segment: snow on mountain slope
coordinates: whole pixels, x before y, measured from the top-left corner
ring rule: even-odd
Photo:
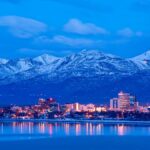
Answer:
[[[79,76],[83,76],[100,75],[104,74],[106,75],[118,73],[127,74],[134,73],[138,68],[132,61],[123,59],[119,57],[110,54],[106,54],[95,50],[89,51],[84,50],[79,53],[71,55],[67,57],[65,57],[60,69],[61,74],[65,72],[68,73],[69,73],[69,75]]]
[[[0,85],[12,83],[24,80],[27,80],[41,75],[48,74],[51,76],[54,76],[54,73],[57,68],[61,63],[62,62],[61,58],[54,57],[49,55],[44,55],[31,59],[27,58],[25,59],[11,60],[8,64],[4,65],[0,65]]]
[[[57,59],[61,59],[60,58],[53,56],[51,56],[47,54],[44,54],[35,58],[33,58],[33,61],[40,63],[43,65],[47,65],[53,62],[59,60]]]
[[[32,70],[40,67],[42,68],[43,66],[52,64],[56,61],[60,59],[53,56],[48,55],[44,54],[46,55],[42,55],[38,57],[31,59],[33,58],[24,58],[13,60],[8,61],[6,64],[0,64],[0,79],[4,78],[5,77],[14,75],[20,73],[30,70]]]
[[[85,50],[78,53],[62,58],[58,58],[46,55],[43,55],[36,58],[32,59],[32,67],[30,67],[26,66],[24,70],[16,73],[16,74],[7,77],[3,82],[7,81],[12,82],[20,80],[25,80],[39,76],[46,76],[48,80],[51,80],[55,78],[63,79],[64,80],[68,78],[75,77],[92,77],[105,75],[106,76],[111,76],[115,78],[119,76],[128,75],[135,73],[138,69],[138,68],[132,61],[121,58],[110,54],[106,54],[95,50],[87,51]],[[42,65],[37,65],[37,64],[33,67],[34,62],[38,63],[37,62],[41,64]]]
[[[146,60],[150,60],[150,50],[148,51],[147,51],[144,53],[133,58],[131,59],[135,60],[140,61]]]
[[[6,64],[9,60],[1,58],[0,59],[0,66],[2,64]]]
[[[15,60],[11,60],[7,63],[2,65],[0,65],[0,72],[1,78],[2,78],[8,75],[16,74],[16,73],[24,71],[30,69],[32,67],[32,63],[30,59],[19,59]]]
[[[150,69],[150,50],[140,55],[133,58],[130,59],[142,70],[145,69]]]
[[[81,52],[73,54],[69,56],[60,58],[52,56],[45,54],[35,58],[27,58],[15,60],[11,60],[9,61],[5,64],[1,64],[0,67],[0,80],[1,78],[0,84],[2,83],[15,82],[21,80],[27,80],[35,77],[42,76],[47,76],[50,81],[53,78],[60,78],[65,80],[65,79],[73,77],[85,77],[106,76],[110,76],[113,78],[111,79],[116,78],[120,76],[129,76],[134,74],[141,70],[145,69],[150,68],[150,64],[144,64],[145,61],[148,61],[150,54],[150,52],[147,52],[144,54],[131,59],[127,59],[121,58],[117,56],[109,54],[106,54],[102,52],[94,50],[89,51],[85,50],[81,51]]]

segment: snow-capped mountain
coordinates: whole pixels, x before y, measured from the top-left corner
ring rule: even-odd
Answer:
[[[42,68],[47,65],[51,65],[58,60],[59,60],[59,58],[45,54],[38,57],[34,58],[22,58],[20,59],[10,60],[6,63],[0,64],[0,79],[7,78],[5,77],[13,78],[14,80],[14,76],[18,76],[18,74],[21,74],[22,78],[25,79],[22,75],[24,75],[22,74],[31,70],[32,75],[34,72],[34,70],[36,70],[41,67]],[[38,75],[38,72],[36,72],[37,74],[35,75]]]
[[[47,54],[44,54],[35,58],[33,58],[33,61],[39,63],[41,63],[43,65],[47,65],[52,63],[58,60],[59,58],[60,60],[60,58],[53,56],[51,56]]]
[[[140,55],[130,59],[132,60],[132,61],[137,64],[138,67],[142,69],[150,69],[150,50]]]
[[[9,60],[1,58],[0,59],[0,66],[2,64],[6,64]]]
[[[96,99],[101,98],[100,97],[104,99],[108,98],[108,91],[110,96],[117,93],[120,90],[126,90],[130,92],[133,92],[138,95],[143,89],[144,96],[142,97],[150,98],[149,94],[146,95],[145,92],[148,91],[150,83],[150,66],[149,62],[150,56],[150,51],[143,54],[134,58],[126,59],[94,50],[88,51],[84,50],[80,52],[73,54],[69,56],[58,58],[60,57],[51,56],[47,54],[42,55],[35,58],[25,58],[13,60],[10,60],[4,63],[0,64],[0,94],[1,98],[7,99],[11,97],[23,99],[31,99],[37,98],[43,96],[56,96],[64,98],[73,98],[78,97],[81,99]]]
[[[150,50],[148,51],[147,51],[144,53],[140,55],[133,58],[131,59],[138,61],[150,60]]]
[[[138,68],[132,61],[123,59],[117,56],[111,55],[112,54],[107,54],[93,50],[94,51],[88,51],[84,50],[84,51],[79,52],[81,53],[74,54],[65,58],[63,62],[65,65],[61,66],[61,69],[59,69],[63,72],[68,71],[66,72],[70,71],[70,75],[74,73],[75,77],[77,75],[82,76],[86,75],[90,76],[101,75],[109,75],[113,74],[118,73],[123,75],[133,73],[138,70]],[[89,74],[86,74],[87,73]]]
[[[49,76],[53,76],[52,75],[64,77],[64,78],[74,76],[85,76],[106,75],[116,74],[126,75],[134,73],[139,69],[137,65],[133,62],[131,60],[127,60],[113,55],[107,54],[93,50],[89,51],[84,50],[79,53],[73,54],[69,56],[63,58],[59,58],[45,54],[35,58],[27,58],[15,60],[11,60],[6,64],[1,65],[0,67],[0,71],[1,79],[5,77],[14,78],[20,74],[20,75],[24,80],[26,75],[28,78],[37,76],[44,74],[49,74]]]

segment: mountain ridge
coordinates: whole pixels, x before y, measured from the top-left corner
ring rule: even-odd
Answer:
[[[13,98],[12,102],[17,100],[19,96],[21,100],[28,99],[29,103],[33,101],[41,96],[55,96],[59,99],[73,99],[73,100],[78,98],[87,101],[93,98],[93,100],[100,99],[106,99],[110,98],[120,90],[125,90],[129,92],[133,92],[144,100],[142,101],[147,101],[150,97],[148,91],[150,83],[149,79],[150,71],[150,66],[149,62],[150,57],[149,52],[146,52],[147,55],[143,54],[134,58],[130,58],[126,59],[114,55],[108,54],[94,50],[88,51],[83,49],[83,51],[64,57],[57,57],[46,54],[33,58],[23,58],[16,60],[10,60],[4,64],[0,64],[0,100],[3,99],[9,102],[9,98]],[[138,90],[144,91],[141,97]],[[110,96],[108,97],[107,90]],[[134,85],[130,85],[131,82]],[[1,100],[0,103],[4,103]],[[17,101],[17,102],[23,102],[21,101]],[[124,81],[128,81],[127,83]]]

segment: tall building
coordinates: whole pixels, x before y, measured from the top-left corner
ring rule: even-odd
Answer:
[[[74,103],[73,106],[74,111],[76,112],[80,111],[80,104],[78,103]]]
[[[133,108],[136,101],[136,97],[134,96],[130,96],[130,106],[132,107],[133,105]]]
[[[45,105],[46,104],[46,100],[42,98],[40,98],[38,102],[39,105]]]
[[[50,104],[55,104],[56,102],[57,101],[53,98],[48,98],[47,101],[48,106]]]
[[[66,105],[66,107],[67,110],[65,111],[69,112],[73,110],[74,108],[74,104],[68,103],[64,105]]]
[[[139,103],[138,102],[135,96],[130,95],[129,93],[125,93],[121,91],[122,92],[118,93],[118,98],[114,98],[110,100],[110,110],[116,111],[120,110],[118,111],[126,111],[124,110],[130,111],[134,111],[138,110]]]
[[[110,100],[110,109],[116,111],[117,111],[119,107],[118,104],[118,98],[114,98]]]
[[[121,91],[122,92],[118,93],[118,106],[120,110],[126,110],[130,109],[130,94],[129,93],[125,93]]]
[[[134,110],[134,111],[138,109],[139,103],[138,104],[137,100],[135,96],[130,96],[130,109]]]

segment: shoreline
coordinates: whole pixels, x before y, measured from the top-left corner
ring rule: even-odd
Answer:
[[[63,119],[65,120],[59,119],[0,119],[0,122],[6,123],[9,122],[7,123],[12,122],[27,122],[40,123],[44,123],[42,122],[47,123],[45,122],[50,123],[94,123],[109,124],[118,124],[133,125],[149,125],[150,127],[150,121],[135,121],[119,120],[90,120],[86,119],[88,120],[71,119]]]

